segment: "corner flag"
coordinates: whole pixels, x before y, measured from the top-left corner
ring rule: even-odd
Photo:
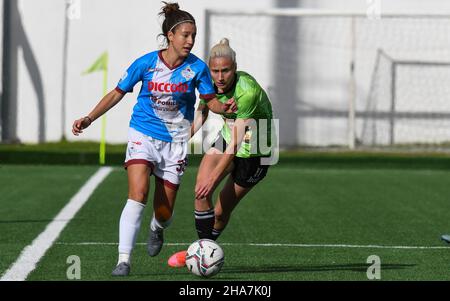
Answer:
[[[107,82],[108,60],[108,53],[106,50],[87,70],[82,73],[82,75],[88,74],[94,72],[103,71],[103,96],[107,94]],[[105,136],[106,126],[106,116],[103,114],[102,118],[101,137],[99,155],[99,164],[104,166],[105,162],[105,150],[106,140]]]

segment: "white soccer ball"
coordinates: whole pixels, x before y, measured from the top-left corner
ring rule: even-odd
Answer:
[[[186,258],[186,265],[189,271],[198,276],[205,277],[211,277],[217,274],[221,269],[224,262],[224,253],[222,249],[215,241],[208,239],[199,239],[190,245],[187,251]]]

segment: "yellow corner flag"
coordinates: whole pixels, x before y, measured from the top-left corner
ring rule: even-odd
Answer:
[[[107,94],[107,82],[108,60],[108,53],[106,50],[92,65],[92,66],[83,72],[83,75],[99,71],[103,71],[103,96]],[[106,116],[104,115],[102,116],[101,137],[99,155],[99,164],[104,166],[105,162],[106,140],[105,136],[106,128]]]

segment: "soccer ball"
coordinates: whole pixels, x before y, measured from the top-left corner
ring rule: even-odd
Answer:
[[[208,239],[199,239],[190,245],[187,251],[186,258],[186,265],[189,271],[198,276],[203,277],[211,277],[215,275],[220,271],[222,266],[224,262],[224,253],[222,249],[215,241]]]

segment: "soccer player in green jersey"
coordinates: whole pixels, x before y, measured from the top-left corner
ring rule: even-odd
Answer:
[[[229,45],[229,40],[224,38],[211,49],[208,63],[216,91],[217,98],[224,103],[233,98],[238,108],[236,112],[231,114],[222,114],[224,124],[219,136],[212,146],[203,157],[198,171],[195,189],[195,221],[198,237],[216,240],[229,222],[232,211],[247,193],[266,176],[269,166],[263,158],[271,156],[271,132],[272,110],[270,101],[266,93],[252,76],[242,71],[237,71],[236,56],[235,52]],[[198,118],[192,127],[191,132],[192,136],[205,121],[209,111],[205,103],[201,102],[197,110],[202,112],[201,125]],[[185,250],[171,256],[168,263],[171,267],[185,266]],[[226,182],[219,194],[214,206],[212,198],[215,189],[226,176]],[[261,136],[267,139],[264,143],[260,143]]]

